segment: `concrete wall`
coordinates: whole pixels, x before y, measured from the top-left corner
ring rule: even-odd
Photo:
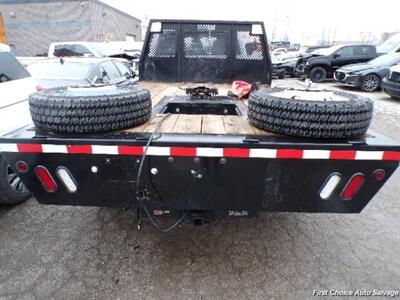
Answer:
[[[95,0],[79,1],[74,0],[54,2],[35,0],[24,3],[16,3],[9,1],[5,4],[0,4],[0,11],[3,15],[8,43],[16,46],[16,52],[18,56],[33,56],[47,52],[50,43],[54,42],[69,41],[110,41],[125,40],[127,35],[135,36],[137,41],[141,39],[141,21],[137,19]]]

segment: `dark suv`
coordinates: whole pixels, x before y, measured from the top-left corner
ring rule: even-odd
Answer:
[[[322,82],[329,77],[333,77],[335,70],[345,65],[366,62],[377,57],[376,47],[371,45],[338,45],[329,48],[318,50],[307,56],[299,60],[296,66],[296,75],[302,77],[309,77],[314,82]]]
[[[397,66],[393,66],[390,70],[390,74],[382,80],[382,81],[381,85],[384,92],[388,94],[393,98],[398,99],[400,99],[400,65],[395,65]]]

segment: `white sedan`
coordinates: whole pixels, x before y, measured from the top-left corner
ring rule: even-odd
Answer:
[[[29,111],[28,96],[39,89],[35,80],[30,75],[26,69],[21,65],[13,55],[5,51],[0,51],[0,137],[5,134],[19,128],[32,123]],[[16,204],[24,201],[30,197],[30,194],[15,172],[7,165],[2,156],[0,148],[0,203],[5,204]]]

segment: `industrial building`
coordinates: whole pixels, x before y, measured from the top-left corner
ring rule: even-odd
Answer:
[[[0,12],[3,17],[6,37],[9,45],[15,47],[15,51],[18,56],[31,56],[44,55],[47,53],[50,43],[64,41],[92,41],[96,42],[133,40],[140,41],[142,37],[141,22],[140,20],[126,13],[116,9],[98,0],[1,0],[0,3]]]

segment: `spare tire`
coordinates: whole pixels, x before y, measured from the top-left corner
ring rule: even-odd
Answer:
[[[350,93],[322,90],[308,90],[273,88],[267,91],[257,91],[250,94],[248,105],[248,117],[250,122],[255,126],[261,129],[277,133],[302,137],[317,138],[347,138],[360,136],[366,132],[372,120],[373,108],[373,104],[372,100]]]
[[[151,101],[150,92],[145,89],[111,86],[105,86],[97,87],[89,86],[87,87],[63,87],[50,89],[37,93],[32,94],[29,98],[29,103],[30,111],[33,122],[36,127],[59,133],[88,133],[105,132],[119,130],[139,125],[148,121],[151,115]]]

